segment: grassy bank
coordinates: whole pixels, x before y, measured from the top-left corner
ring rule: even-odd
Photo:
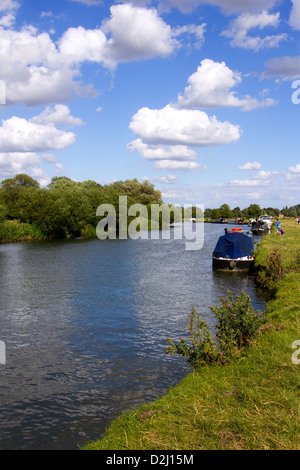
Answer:
[[[257,267],[266,268],[267,257],[275,247],[282,259],[282,278],[272,289],[273,298],[267,302],[266,314],[268,321],[261,333],[250,346],[239,356],[222,366],[203,366],[199,371],[191,373],[166,395],[154,402],[141,407],[123,415],[114,421],[101,440],[87,446],[85,450],[217,450],[225,449],[290,450],[299,449],[299,380],[300,364],[293,363],[292,355],[298,352],[292,347],[293,342],[300,339],[299,291],[300,275],[299,255],[300,251],[300,227],[293,221],[288,220],[283,222],[284,236],[280,237],[275,234],[265,237],[259,246],[257,256]]]

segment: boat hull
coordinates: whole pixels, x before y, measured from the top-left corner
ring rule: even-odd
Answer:
[[[230,259],[213,257],[212,259],[213,269],[223,271],[241,271],[250,272],[253,267],[254,263],[254,259]]]

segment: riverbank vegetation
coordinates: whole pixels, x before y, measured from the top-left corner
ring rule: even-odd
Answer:
[[[83,237],[96,237],[96,228],[101,218],[96,214],[98,206],[105,204],[111,204],[116,210],[117,234],[119,227],[119,196],[127,196],[128,209],[135,204],[143,204],[147,209],[148,215],[147,219],[141,217],[141,228],[150,228],[151,220],[151,204],[163,204],[161,192],[147,180],[141,183],[136,179],[115,182],[108,185],[101,185],[91,180],[80,182],[76,182],[66,177],[53,177],[47,188],[41,188],[36,180],[25,174],[19,174],[12,178],[3,180],[0,184],[0,242],[4,242],[28,240]],[[228,204],[223,204],[217,209],[205,208],[204,213],[197,207],[176,207],[177,216],[183,220],[189,220],[195,218],[207,221],[220,218],[241,218],[246,221],[253,217],[257,217],[263,213],[275,216],[280,214],[279,208],[262,208],[257,204],[253,204],[242,210],[238,207],[231,210]],[[291,208],[283,208],[281,213],[291,217],[295,217],[300,214],[300,204]],[[164,204],[164,207],[170,208],[169,221],[173,222],[176,216],[169,205]],[[152,228],[163,228],[163,217],[160,213],[158,227]],[[136,216],[127,216],[127,228]]]
[[[283,220],[282,224],[285,234],[277,237],[275,229],[270,236],[264,236],[258,247],[256,259],[256,277],[269,297],[264,314],[265,321],[244,348],[235,348],[235,353],[223,364],[204,364],[196,368],[174,388],[169,393],[152,403],[143,405],[139,408],[124,414],[111,425],[100,441],[90,444],[84,449],[99,450],[270,450],[299,450],[299,390],[300,340],[299,291],[300,275],[300,227],[295,220]],[[267,279],[275,266],[279,271],[268,285]],[[265,269],[263,279],[259,280],[259,274]],[[178,360],[175,355],[170,361]],[[221,300],[220,307],[224,306]]]
[[[14,241],[36,239],[68,238],[83,236],[96,236],[96,227],[100,219],[96,214],[98,206],[102,204],[111,204],[115,207],[118,224],[119,196],[127,196],[128,207],[137,203],[144,204],[148,209],[151,203],[162,204],[161,193],[148,181],[141,183],[134,179],[103,186],[93,181],[75,182],[65,177],[57,177],[53,179],[47,188],[40,188],[39,183],[28,175],[20,174],[13,178],[4,180],[0,184],[0,241]],[[128,216],[128,223],[132,220]]]

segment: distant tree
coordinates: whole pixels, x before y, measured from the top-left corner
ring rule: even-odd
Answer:
[[[260,216],[262,211],[261,210],[260,206],[257,204],[252,204],[247,208],[248,216],[248,217],[255,218]]]
[[[40,187],[38,182],[29,176],[25,174],[17,174],[14,178],[6,179],[2,181],[0,185],[1,189],[8,191],[9,190],[17,188],[32,187],[38,188]]]
[[[228,218],[232,217],[232,212],[229,205],[227,204],[223,204],[219,209],[220,213],[220,217],[224,218]]]
[[[212,209],[211,214],[211,218],[214,219],[219,219],[220,217],[220,213],[219,209]]]
[[[13,219],[19,217],[19,201],[22,194],[27,190],[31,188],[39,189],[39,183],[35,180],[29,176],[25,174],[19,174],[12,178],[3,180],[0,184],[0,201],[6,206],[7,210],[7,217]]]
[[[241,207],[235,207],[232,211],[232,215],[236,218],[242,217],[242,212],[240,208]]]
[[[50,184],[49,183],[48,188],[54,188],[54,187],[58,189],[65,189],[65,188],[77,186],[80,183],[75,182],[69,178],[67,177],[63,176],[61,177],[53,177]]]
[[[204,217],[207,218],[211,218],[212,209],[208,208],[207,207],[204,211]]]

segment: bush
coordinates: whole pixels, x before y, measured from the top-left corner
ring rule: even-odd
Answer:
[[[206,323],[201,319],[199,314],[193,306],[190,313],[188,316],[188,325],[189,339],[186,340],[179,336],[179,343],[175,344],[170,338],[166,338],[169,344],[166,348],[166,354],[175,355],[177,354],[186,358],[188,363],[195,367],[197,367],[206,363],[214,363],[219,361],[222,354],[220,351],[217,351],[212,340],[212,338]]]
[[[230,354],[233,350],[240,349],[246,346],[248,342],[252,340],[257,333],[258,330],[264,320],[264,316],[260,312],[256,312],[252,306],[249,296],[243,291],[234,298],[232,292],[228,291],[226,297],[220,296],[220,307],[209,307],[218,319],[216,326],[217,331],[216,336],[219,345],[223,353]]]
[[[256,312],[251,305],[251,301],[247,294],[243,291],[234,298],[232,292],[228,290],[227,296],[220,296],[220,306],[213,307],[209,307],[213,312],[218,320],[216,324],[216,338],[215,342],[213,341],[207,325],[193,307],[188,317],[188,340],[179,337],[179,343],[174,343],[170,338],[166,338],[168,344],[166,347],[166,354],[173,355],[179,355],[185,357],[188,363],[196,368],[204,364],[220,364],[226,362],[233,354],[242,350],[258,333],[260,327],[265,320],[264,315],[260,312]]]
[[[281,254],[278,248],[274,248],[273,250],[268,253],[266,257],[266,261],[264,266],[259,266],[255,281],[257,282],[258,287],[268,292],[271,297],[275,296],[277,288],[277,283],[282,279],[284,272],[283,262]]]

